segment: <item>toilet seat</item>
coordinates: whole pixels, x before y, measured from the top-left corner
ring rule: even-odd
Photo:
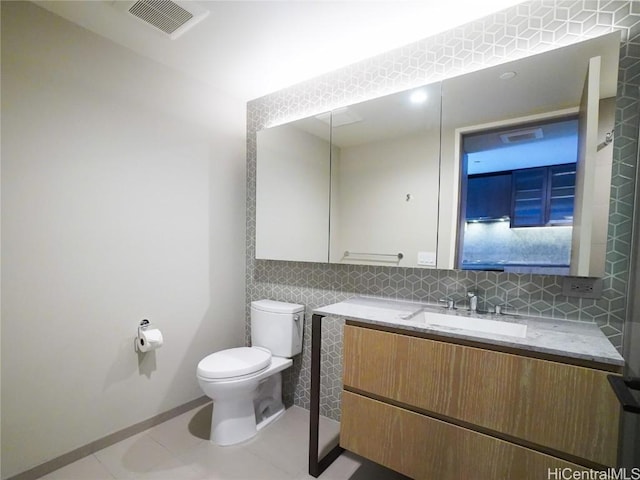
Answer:
[[[199,362],[197,369],[197,373],[201,378],[214,380],[225,379],[249,375],[265,369],[270,365],[272,356],[271,352],[266,349],[255,347],[239,347],[224,350],[210,354]]]

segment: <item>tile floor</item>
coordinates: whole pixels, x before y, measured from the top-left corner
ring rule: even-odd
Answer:
[[[208,441],[212,405],[201,406],[44,476],[40,480],[110,480],[117,479],[162,480],[306,480],[314,479],[307,474],[307,460],[309,411],[297,407],[290,407],[279,420],[263,429],[256,437],[238,446],[216,447]],[[319,480],[405,480],[403,476],[348,452],[344,452],[321,476]],[[328,446],[337,439],[338,422],[322,418],[320,444]]]

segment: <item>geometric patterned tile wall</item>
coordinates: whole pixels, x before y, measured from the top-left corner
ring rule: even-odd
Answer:
[[[515,312],[535,316],[555,317],[597,323],[615,346],[621,348],[626,302],[633,221],[633,205],[637,163],[640,91],[640,3],[628,1],[539,0],[526,2],[482,19],[338,70],[250,102],[247,107],[247,329],[247,344],[249,340],[249,303],[254,299],[267,298],[304,304],[307,308],[303,353],[285,373],[283,390],[285,403],[309,408],[310,311],[318,306],[343,300],[357,294],[373,295],[433,303],[447,294],[463,293],[472,287],[488,305],[507,302]],[[256,132],[270,125],[304,117],[336,107],[429,83],[591,38],[615,30],[621,30],[622,36],[614,147],[614,158],[605,278],[602,298],[596,301],[562,296],[561,277],[493,272],[479,272],[255,260]],[[341,383],[342,320],[328,317],[323,326],[323,356],[321,392],[321,414],[339,419]]]

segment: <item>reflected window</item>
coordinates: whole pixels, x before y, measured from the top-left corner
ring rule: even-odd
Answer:
[[[460,219],[459,268],[469,270],[491,270],[524,273],[568,274],[571,255],[572,231],[578,149],[578,120],[575,115],[536,123],[513,125],[463,135],[461,155],[462,169]]]

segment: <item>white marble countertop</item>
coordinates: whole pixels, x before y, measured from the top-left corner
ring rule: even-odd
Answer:
[[[462,309],[451,311],[439,306],[371,297],[354,297],[345,301],[315,309],[312,313],[327,316],[334,316],[361,322],[413,331],[507,347],[597,362],[618,366],[624,366],[624,359],[595,323],[513,315],[475,314]],[[470,317],[526,325],[526,336],[522,337],[458,328],[429,325],[420,314],[424,311],[463,317]]]

